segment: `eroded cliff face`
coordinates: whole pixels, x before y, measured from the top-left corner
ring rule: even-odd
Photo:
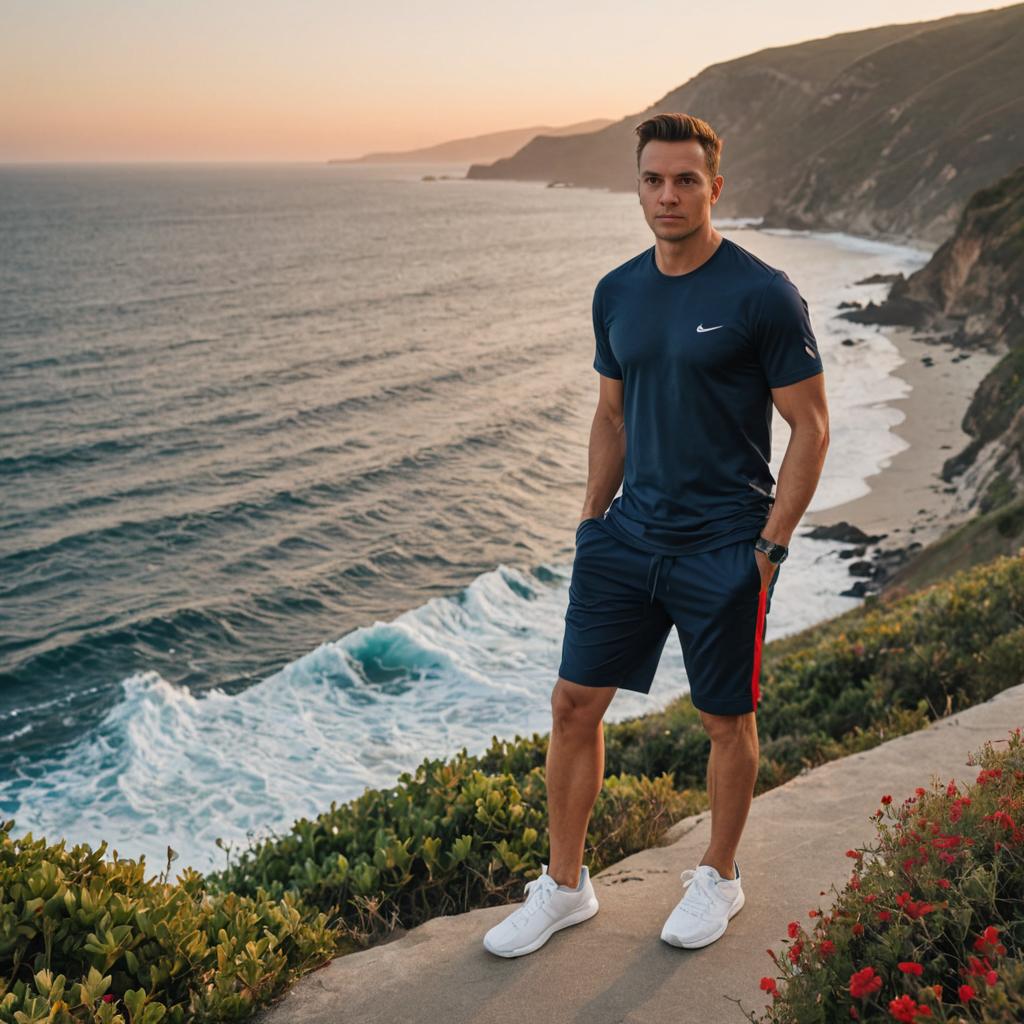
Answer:
[[[967,349],[984,348],[1004,355],[983,380],[963,419],[962,428],[973,437],[969,446],[946,462],[942,476],[949,481],[970,469],[978,478],[977,505],[986,512],[1024,493],[1024,163],[1011,173],[971,196],[951,236],[935,252],[927,264],[908,278],[898,277],[885,301],[842,314],[844,318],[860,322],[911,325],[925,333]]]

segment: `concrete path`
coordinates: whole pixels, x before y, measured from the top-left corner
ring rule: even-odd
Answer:
[[[675,823],[657,847],[636,853],[592,878],[601,907],[594,918],[556,933],[539,951],[510,960],[491,955],[482,947],[482,934],[511,911],[509,907],[493,907],[431,920],[376,947],[338,958],[297,982],[278,1002],[255,1019],[260,1024],[563,1024],[742,1023],[745,1012],[763,1009],[769,999],[759,988],[760,977],[775,974],[766,948],[780,952],[790,919],[809,924],[808,909],[831,906],[830,884],[843,887],[853,868],[845,850],[868,842],[876,834],[870,817],[887,791],[899,802],[932,779],[973,782],[978,768],[966,766],[967,755],[988,740],[1005,740],[1008,730],[1024,724],[1024,685],[1015,686],[986,702],[867,751],[826,764],[754,799],[738,854],[747,902],[718,941],[698,951],[671,947],[658,937],[664,920],[682,894],[679,872],[698,863],[710,839],[708,812]]]

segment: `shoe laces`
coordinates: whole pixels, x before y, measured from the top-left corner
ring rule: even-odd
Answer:
[[[551,895],[557,887],[557,882],[550,876],[545,873],[526,883],[524,889],[527,895],[526,901],[516,913],[517,923],[525,923],[541,908],[546,906],[550,903]]]
[[[681,872],[680,878],[683,882],[685,893],[678,905],[678,909],[699,916],[706,914],[712,907],[716,893],[714,880],[705,872],[699,872],[695,869],[686,869]]]

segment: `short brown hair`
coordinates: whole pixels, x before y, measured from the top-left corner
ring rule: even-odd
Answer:
[[[696,138],[704,150],[706,165],[711,181],[718,175],[723,140],[717,134],[710,124],[700,118],[685,113],[660,113],[636,125],[634,130],[639,138],[636,153],[638,171],[640,166],[641,153],[646,143],[652,140],[675,141],[685,141]]]

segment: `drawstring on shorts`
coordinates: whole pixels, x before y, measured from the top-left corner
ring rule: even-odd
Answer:
[[[650,584],[651,575],[651,571],[654,570],[654,582],[650,589],[649,603],[653,603],[654,598],[662,561],[667,558],[670,562],[674,562],[676,556],[672,555],[663,555],[659,553],[654,553],[649,566],[647,577],[648,584]],[[670,590],[670,580],[666,589]]]

